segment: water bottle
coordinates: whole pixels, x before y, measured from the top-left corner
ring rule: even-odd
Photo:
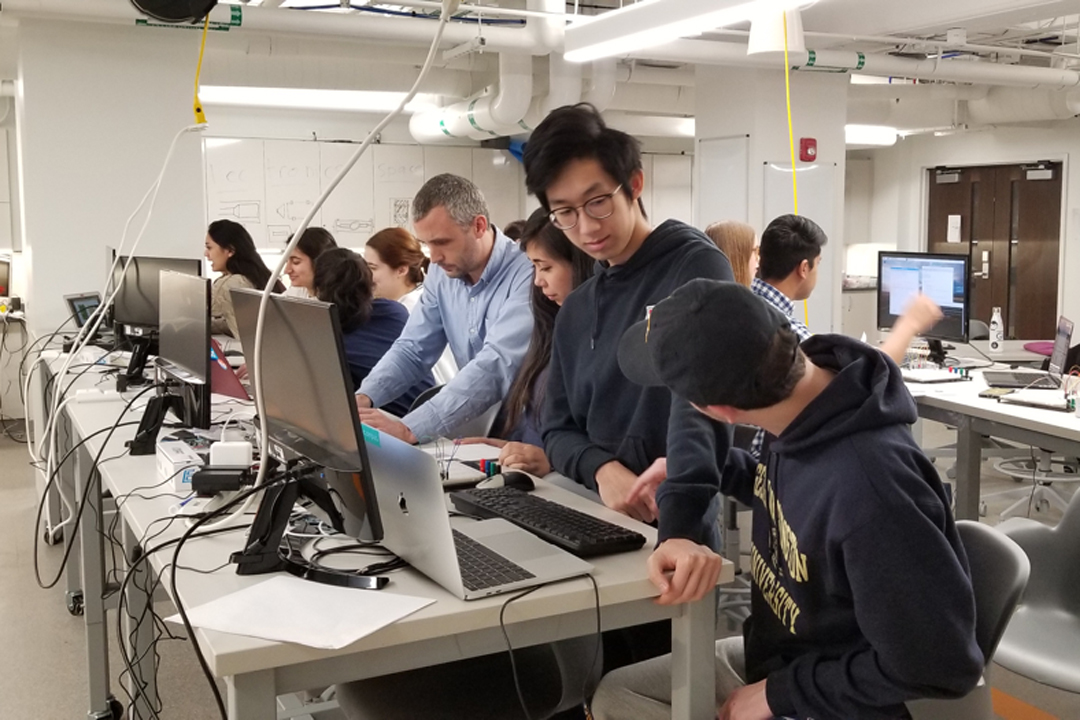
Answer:
[[[992,353],[999,353],[1003,352],[1004,334],[1003,324],[1000,307],[993,307],[992,316],[989,328],[989,351]]]

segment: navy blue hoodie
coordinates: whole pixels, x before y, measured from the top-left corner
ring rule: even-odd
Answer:
[[[813,364],[839,373],[771,445],[761,466],[742,450],[731,451],[721,489],[753,507],[752,613],[744,628],[748,682],[766,680],[767,701],[774,715],[817,720],[870,720],[909,717],[903,702],[920,697],[959,697],[975,687],[984,665],[975,637],[975,608],[967,561],[936,470],[914,441],[909,427],[916,419],[916,407],[892,361],[869,345],[836,335],[815,335],[801,345]]]
[[[725,457],[730,443],[730,429],[715,425],[665,388],[645,388],[628,381],[619,368],[616,351],[623,332],[632,324],[645,318],[646,308],[661,301],[686,282],[694,278],[733,279],[729,261],[702,232],[683,223],[670,219],[652,231],[634,255],[624,264],[613,266],[598,263],[595,275],[569,295],[557,316],[542,427],[546,452],[554,469],[594,490],[596,470],[615,459],[639,475],[657,458],[667,456],[668,479],[657,490],[659,541],[675,536],[704,543],[710,536],[708,508],[720,485],[716,457]]]

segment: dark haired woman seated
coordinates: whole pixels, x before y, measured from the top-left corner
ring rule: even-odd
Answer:
[[[322,251],[315,263],[314,283],[317,299],[337,305],[342,328],[344,348],[354,386],[357,388],[398,337],[410,315],[403,305],[396,301],[373,298],[373,284],[371,271],[364,259],[354,252],[343,247]],[[424,379],[381,408],[397,416],[403,416],[420,393],[434,385],[430,371]]]

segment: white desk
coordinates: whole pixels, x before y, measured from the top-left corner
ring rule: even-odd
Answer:
[[[437,598],[434,604],[339,651],[328,651],[214,632],[197,631],[200,645],[213,673],[227,682],[229,717],[233,720],[262,720],[275,717],[275,696],[315,687],[506,651],[497,618],[505,597],[462,602],[413,570],[394,574],[388,591]],[[645,562],[655,538],[655,531],[603,507],[548,484],[541,484],[537,493],[641,531],[650,539],[640,551],[591,560],[600,590],[603,630],[635,625],[673,617],[673,718],[701,720],[715,717],[714,652],[716,592],[694,604],[664,608],[653,601],[657,591],[648,580]],[[575,580],[538,591],[513,603],[506,612],[507,627],[515,648],[595,633],[594,597],[591,582]],[[101,597],[91,577],[100,578],[102,538],[93,531],[95,516],[84,517],[82,553],[87,602],[88,653],[103,653],[105,636],[104,608],[90,608],[90,597]],[[238,576],[231,566],[209,575],[180,571],[177,590],[185,607],[192,607],[258,582],[263,578]],[[153,456],[111,462],[100,468],[104,488],[118,498],[157,479]],[[182,555],[182,565],[205,569],[216,567],[241,545],[243,532],[190,541]],[[119,508],[126,526],[126,543],[134,547],[153,521],[166,515],[174,499],[129,499]],[[115,421],[117,408],[101,404],[68,406],[74,427],[81,437]],[[99,655],[90,659],[92,702],[107,696],[108,668]],[[105,454],[119,449],[134,432],[131,427],[118,429]],[[79,463],[88,463],[101,446],[104,435],[88,442]],[[153,572],[160,573],[171,559],[171,551],[151,556]],[[184,528],[176,522],[151,544],[179,536]],[[136,591],[126,599],[134,614],[145,599]],[[725,560],[720,583],[733,579],[733,566]],[[136,636],[134,652],[139,653],[149,639]],[[81,465],[79,477],[86,478],[86,465]]]
[[[908,387],[917,400],[919,416],[957,427],[957,450],[955,515],[959,519],[978,519],[981,472],[981,454],[982,438],[991,436],[1014,441],[1053,451],[1080,455],[1080,418],[1070,413],[1000,403],[994,399],[979,398],[977,394],[987,387],[979,372],[975,372],[971,381],[936,384],[910,383]]]
[[[985,362],[988,358],[995,362],[1017,364],[1038,364],[1046,360],[1046,356],[1025,350],[1023,346],[1032,341],[1026,340],[1004,340],[1001,352],[995,353],[989,352],[989,340],[973,340],[966,345],[957,343],[955,349],[947,352],[950,357],[978,360]]]

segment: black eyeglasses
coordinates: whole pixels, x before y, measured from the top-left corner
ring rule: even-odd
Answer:
[[[612,192],[594,197],[579,206],[558,208],[549,213],[549,218],[553,225],[562,230],[572,229],[578,223],[580,210],[584,210],[589,217],[599,220],[606,219],[614,213],[615,207],[613,197],[623,188],[620,183]]]

